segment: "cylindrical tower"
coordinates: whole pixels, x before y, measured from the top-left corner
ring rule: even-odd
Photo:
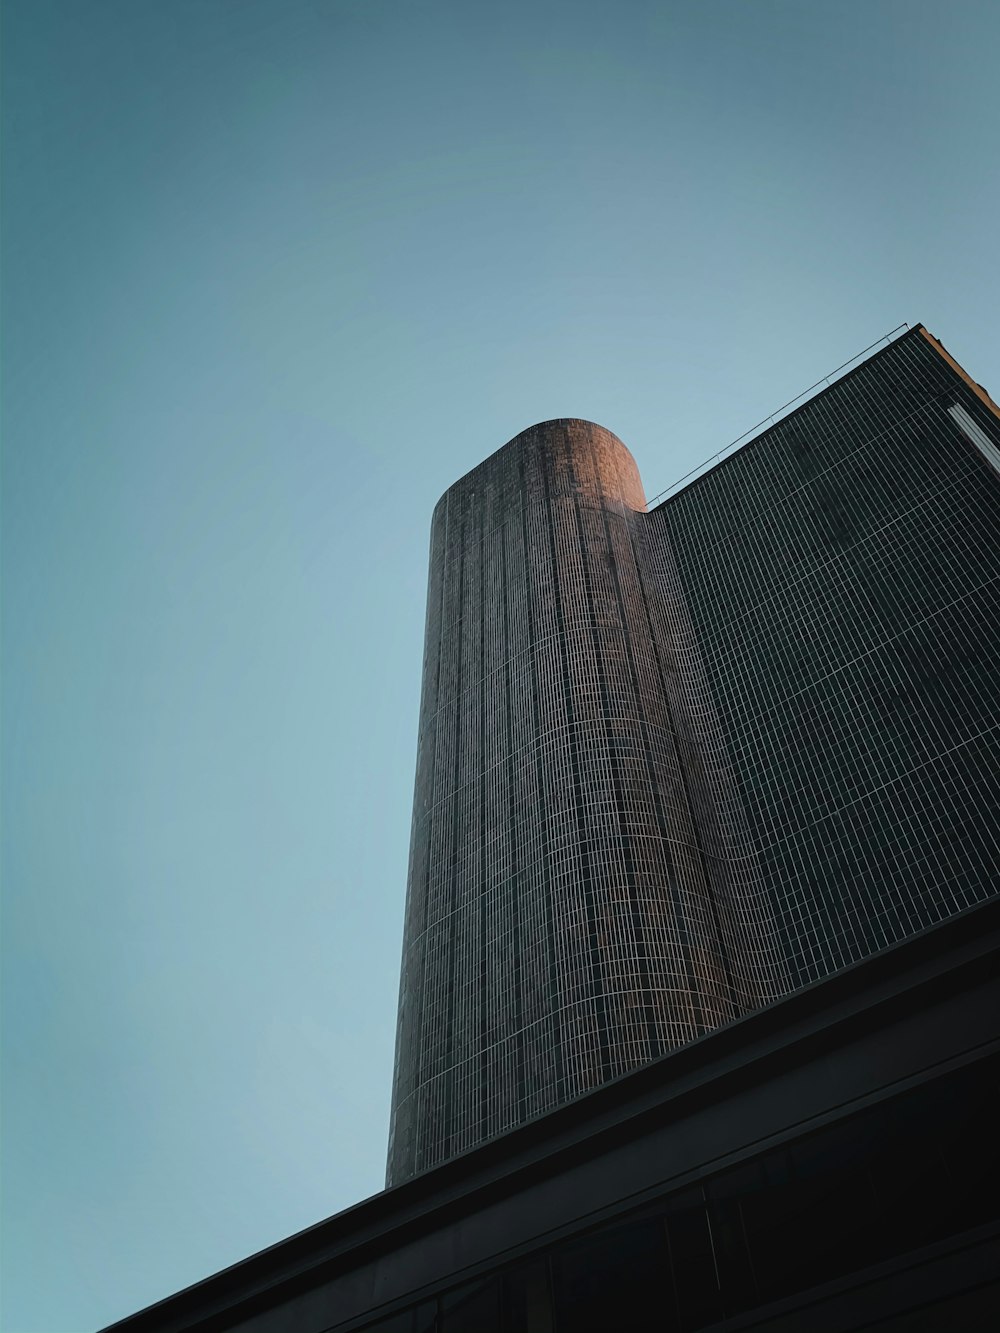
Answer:
[[[641,567],[645,500],[634,460],[618,438],[590,422],[557,419],[521,433],[446,492],[434,513],[411,858],[404,939],[388,1180],[394,1184],[701,1034],[734,1016],[734,980],[681,752],[686,723],[675,716],[684,689],[678,664],[664,640],[662,593]]]

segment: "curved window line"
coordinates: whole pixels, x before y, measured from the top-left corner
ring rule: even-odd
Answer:
[[[906,416],[898,419],[881,431],[872,436],[807,480],[787,492],[772,503],[758,510],[758,516],[763,522],[768,514],[783,506],[796,495],[865,451],[878,441],[897,430],[906,423],[935,405],[940,399],[941,395],[939,391],[921,404]],[[714,542],[700,541],[699,546],[706,551],[710,551],[726,544],[729,539],[728,535],[724,535]],[[657,508],[656,512],[666,509],[669,501]]]
[[[608,722],[623,722],[645,727],[666,737],[685,742],[694,746],[699,744],[696,738],[676,733],[645,719],[623,715],[602,715],[596,718],[575,720],[536,734],[528,743],[510,752],[504,752],[496,762],[484,768],[477,769],[470,779],[458,787],[450,789],[413,819],[415,828],[425,821],[444,803],[519,755],[532,755],[544,738],[557,736],[575,727],[599,727]]]
[[[481,1056],[502,1046],[529,1031],[552,1021],[559,1015],[569,1010],[593,1003],[594,997],[588,997],[555,1008],[542,1017],[516,1030],[467,1057],[429,1076],[411,1090],[396,1106],[400,1108],[434,1082],[464,1067],[480,1060]],[[687,988],[660,987],[641,990],[635,988],[604,992],[606,998],[611,999],[633,995],[638,996],[654,996],[675,995],[689,998],[691,993]],[[675,1021],[671,1025],[678,1027],[690,1027],[695,1033],[695,1038],[679,1039],[685,1043],[717,1028],[710,1028],[697,1033],[697,1026],[694,1022],[686,1023]],[[722,1026],[745,1015],[741,1013],[725,1016],[717,1026]],[[712,997],[701,996],[703,1001]]]
[[[454,917],[473,908],[491,895],[498,893],[513,880],[521,878],[533,868],[549,858],[551,850],[547,849],[526,865],[515,871],[456,908],[437,916],[426,924],[419,934],[408,943],[404,952],[404,958],[432,931],[437,929]],[[636,841],[641,840],[645,843],[682,847],[694,854],[698,852],[698,844],[680,839],[665,838],[654,834],[629,835]],[[712,888],[709,884],[703,888],[685,884],[686,890],[707,901],[712,894]],[[562,849],[571,849],[580,846],[580,841],[567,841],[562,844]],[[709,858],[724,866],[731,864],[725,858],[714,856]],[[644,901],[654,902],[653,897]],[[610,878],[604,882],[611,883]]]
[[[829,820],[910,778],[924,769],[939,762],[943,758],[958,751],[975,742],[1000,730],[1000,721],[992,726],[967,738],[948,749],[937,751],[927,759],[877,787],[873,788],[841,806],[828,811],[810,823],[799,825],[784,837],[772,843],[761,844],[758,849],[761,854],[781,846]]]
[[[825,571],[835,568],[847,553],[856,551],[870,541],[893,528],[934,503],[938,498],[948,494],[968,481],[968,476],[960,476],[950,485],[939,489],[928,495],[926,499],[897,515],[889,522],[878,528],[873,528],[852,545],[844,547],[826,560],[820,561],[798,577],[780,585],[773,594],[740,611],[733,619],[705,633],[699,642],[703,648],[710,645],[722,635],[738,627],[740,622],[777,602],[783,601],[791,590],[813,579]]]
[[[530,645],[505,659],[484,676],[476,678],[456,694],[450,695],[432,711],[420,718],[420,729],[432,722],[440,713],[495,676],[499,675],[512,665],[537,653],[544,645],[561,640],[565,642],[574,636],[590,633],[595,629],[613,632],[627,642],[632,642],[634,637],[630,629],[619,620],[605,622],[595,618],[574,618],[565,630],[558,630],[537,639]],[[656,641],[651,634],[639,636],[652,644]],[[653,657],[644,655],[643,659],[655,665]]]

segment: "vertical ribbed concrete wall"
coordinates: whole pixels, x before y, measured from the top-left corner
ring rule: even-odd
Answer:
[[[642,1064],[783,991],[756,870],[702,680],[702,670],[669,551],[648,543],[644,494],[634,461],[620,440],[593,423],[559,419],[524,432],[448,490],[434,513],[411,859],[405,927],[388,1182],[397,1182]]]

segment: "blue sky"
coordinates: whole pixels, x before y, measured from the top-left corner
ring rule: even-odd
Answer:
[[[3,502],[3,1288],[5,1333],[83,1333],[124,1315],[379,1190],[384,1168],[431,507],[449,483],[528,424],[560,415],[599,420],[630,445],[651,495],[900,321],[922,321],[998,397],[998,8],[991,0],[694,3],[432,0],[6,0],[4,41]]]

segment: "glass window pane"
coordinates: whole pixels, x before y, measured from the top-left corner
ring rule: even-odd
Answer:
[[[414,1312],[414,1333],[436,1333],[437,1327],[437,1300],[433,1300],[422,1303]]]
[[[553,1327],[551,1302],[547,1266],[544,1260],[539,1260],[505,1274],[505,1294],[504,1333],[552,1333]]]
[[[763,1174],[758,1160],[733,1169],[706,1185],[710,1228],[718,1277],[725,1313],[731,1315],[752,1307],[757,1302],[757,1290],[746,1242],[742,1209],[742,1199],[760,1191],[763,1183]]]
[[[708,1216],[701,1188],[685,1191],[669,1200],[666,1217],[678,1322],[680,1330],[694,1330],[722,1317],[723,1311]]]
[[[1000,1120],[1000,1091],[997,1084],[998,1061],[990,1060],[959,1072],[947,1080],[948,1113],[942,1116],[937,1136],[949,1172],[951,1204],[948,1232],[963,1230],[1000,1217],[1000,1133],[996,1130]]]
[[[440,1333],[500,1333],[499,1280],[496,1276],[483,1281],[471,1283],[440,1298],[439,1327]]]
[[[661,1224],[654,1219],[601,1231],[563,1248],[552,1255],[557,1327],[577,1333],[605,1333],[625,1329],[632,1333],[662,1333],[668,1326],[671,1298],[668,1260]]]
[[[364,1329],[362,1333],[413,1333],[414,1311],[410,1309],[399,1313],[379,1322]]]

